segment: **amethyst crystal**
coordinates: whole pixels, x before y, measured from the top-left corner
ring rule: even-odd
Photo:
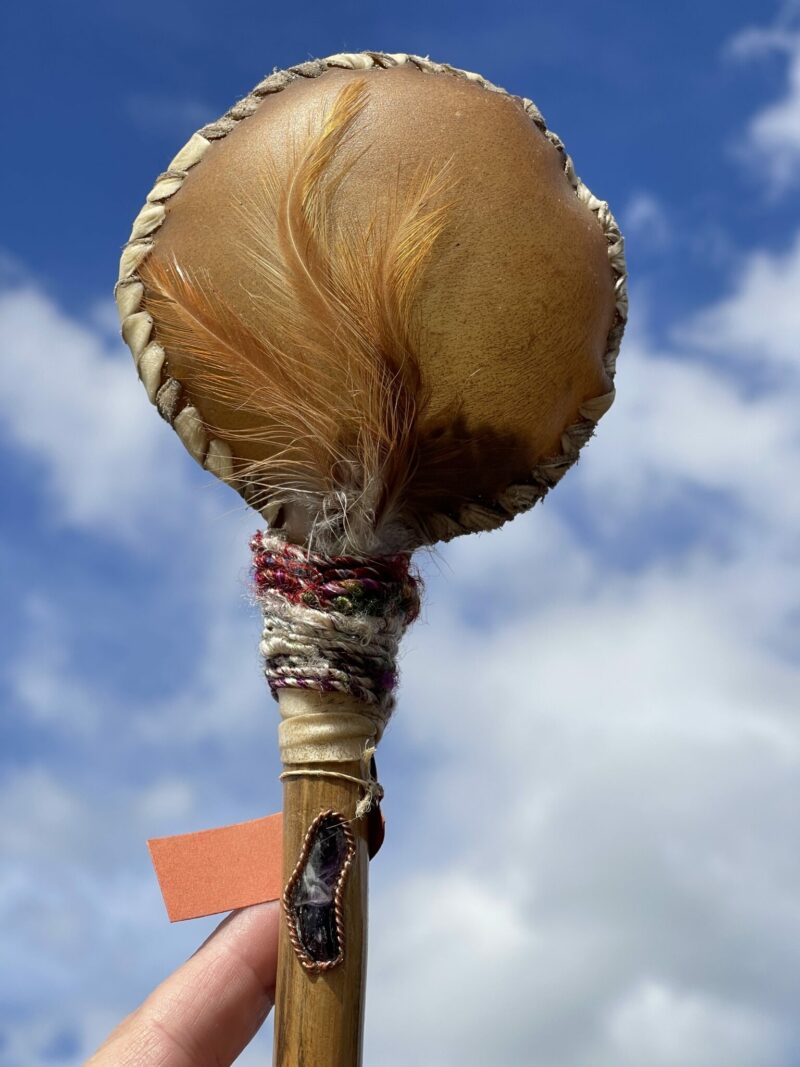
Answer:
[[[312,826],[304,851],[305,859],[293,876],[287,888],[288,917],[293,926],[303,951],[315,964],[331,964],[338,961],[343,953],[336,916],[336,897],[340,894],[353,852],[352,838],[343,816],[329,811],[318,818]]]

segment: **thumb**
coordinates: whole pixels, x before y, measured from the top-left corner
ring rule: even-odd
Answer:
[[[188,961],[164,981],[131,1016],[123,1022],[84,1067],[139,1067],[147,1063],[164,1067],[228,1067],[253,1038],[274,1004],[279,910],[276,902],[243,909],[230,915]]]

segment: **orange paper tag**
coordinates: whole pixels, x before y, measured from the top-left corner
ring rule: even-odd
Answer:
[[[147,843],[165,904],[169,920],[173,922],[215,914],[279,899],[283,893],[282,870],[282,813],[227,826],[162,838],[150,839]],[[385,830],[383,815],[378,805],[374,805],[367,816],[367,842],[369,859],[373,858],[383,843]]]
[[[254,904],[278,899],[282,892],[282,815],[279,813],[238,824],[174,836],[148,840],[148,846],[169,917],[172,922],[219,913]]]

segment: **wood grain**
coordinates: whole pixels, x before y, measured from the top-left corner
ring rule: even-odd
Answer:
[[[361,1064],[367,939],[368,859],[365,819],[352,823],[356,846],[356,853],[344,888],[345,946],[343,962],[332,970],[317,975],[308,973],[299,962],[288,936],[285,919],[280,932],[275,1014],[274,1067],[357,1067]],[[313,777],[291,778],[284,781],[284,885],[289,881],[300,854],[308,827],[323,810],[334,809],[351,819],[359,796],[358,786],[346,781]],[[319,768],[364,778],[364,768],[361,763],[314,764]]]

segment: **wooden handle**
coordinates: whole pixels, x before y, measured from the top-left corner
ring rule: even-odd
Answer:
[[[285,913],[280,928],[275,1014],[274,1067],[361,1067],[367,936],[368,860],[365,819],[350,822],[356,849],[343,886],[344,959],[332,969],[312,975],[302,966],[291,940]],[[284,886],[292,878],[310,826],[323,811],[335,810],[351,820],[360,795],[357,785],[340,779],[310,776],[289,778],[284,781],[284,831],[283,860]],[[364,778],[364,767],[359,762],[315,765],[319,768]]]

